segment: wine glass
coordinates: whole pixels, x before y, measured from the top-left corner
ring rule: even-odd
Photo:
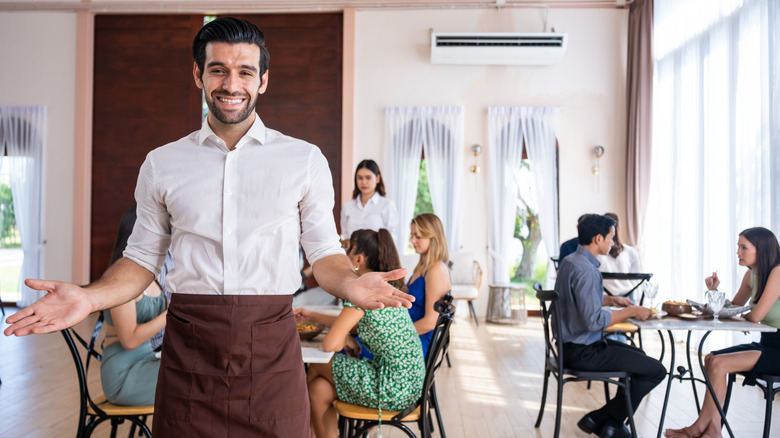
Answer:
[[[650,300],[650,309],[654,309],[654,305],[653,303],[654,299],[657,295],[658,289],[658,284],[654,283],[647,282],[644,286],[644,293]]]
[[[725,303],[725,293],[715,290],[710,290],[705,293],[709,307],[713,312],[714,324],[719,324],[719,313],[723,307]]]

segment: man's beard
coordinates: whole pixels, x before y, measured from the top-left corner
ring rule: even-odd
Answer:
[[[206,98],[206,101],[209,113],[214,115],[218,121],[224,124],[237,124],[242,122],[248,118],[254,111],[256,106],[256,98],[254,101],[248,96],[244,94],[240,94],[236,95],[222,95],[219,97],[247,97],[245,110],[236,113],[226,114],[221,109],[216,106],[215,101],[217,97],[212,95],[212,99]]]

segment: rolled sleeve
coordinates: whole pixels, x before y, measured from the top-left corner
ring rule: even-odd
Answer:
[[[155,181],[155,170],[153,160],[149,154],[141,167],[135,191],[137,207],[137,217],[134,227],[123,256],[133,261],[158,276],[166,256],[167,251],[170,245],[170,217],[164,203],[156,190]]]
[[[310,151],[308,163],[308,186],[299,206],[301,225],[301,244],[311,265],[320,259],[332,255],[345,254],[340,244],[333,216],[334,199],[333,182],[327,161],[318,148],[314,147]]]

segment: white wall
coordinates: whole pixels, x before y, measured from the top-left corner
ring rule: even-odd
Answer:
[[[43,105],[48,106],[45,183],[43,218],[43,237],[46,242],[43,251],[43,277],[49,279],[70,280],[72,275],[73,211],[74,116],[76,39],[76,14],[69,12],[1,12],[0,20],[0,105],[20,105],[24,106]]]
[[[541,32],[544,28],[544,10],[516,9],[380,11],[360,11],[356,14],[355,137],[354,165],[365,157],[384,162],[384,107],[392,105],[462,105],[465,109],[463,188],[464,217],[462,221],[461,242],[463,249],[474,252],[482,265],[486,268],[487,226],[487,175],[490,171],[484,154],[478,158],[482,171],[475,175],[468,170],[475,160],[469,149],[475,142],[487,147],[487,107],[500,105],[511,106],[532,105],[561,107],[557,134],[560,145],[560,219],[562,240],[575,236],[575,220],[581,213],[615,211],[622,215],[625,208],[625,57],[627,34],[627,10],[607,9],[549,9],[548,26],[569,35],[567,52],[563,59],[550,67],[432,65],[429,61],[430,31],[445,32],[479,31],[502,32]],[[591,171],[595,161],[591,151],[595,145],[603,145],[607,151],[601,160],[600,190]],[[483,314],[487,305],[487,289],[485,285],[478,303],[479,313]]]

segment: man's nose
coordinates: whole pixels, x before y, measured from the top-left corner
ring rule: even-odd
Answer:
[[[225,77],[222,86],[222,88],[227,91],[232,93],[240,89],[238,76],[234,74],[230,74]]]

